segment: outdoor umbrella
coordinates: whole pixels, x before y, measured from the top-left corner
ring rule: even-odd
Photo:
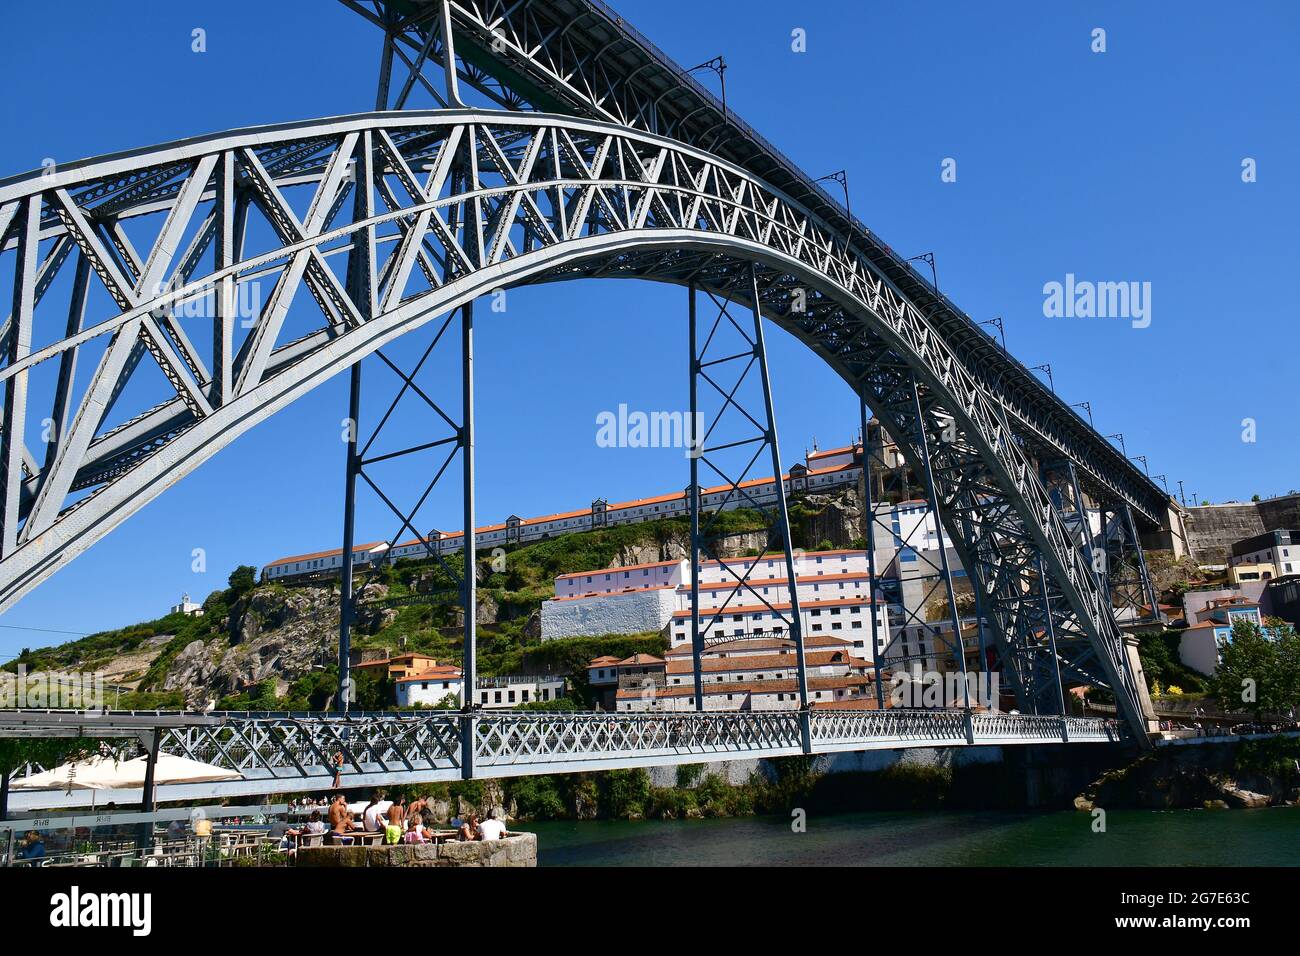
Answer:
[[[112,757],[99,757],[63,765],[29,777],[15,779],[11,785],[14,790],[38,790],[66,788],[89,789],[126,789],[144,787],[147,757],[141,756],[133,759],[115,762]],[[155,769],[154,783],[158,785],[210,782],[242,778],[239,773],[186,758],[159,752]]]

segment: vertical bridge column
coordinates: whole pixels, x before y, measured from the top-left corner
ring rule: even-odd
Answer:
[[[703,654],[707,646],[754,636],[743,627],[728,634],[722,622],[728,611],[751,603],[744,617],[750,620],[754,608],[762,608],[773,618],[773,632],[792,639],[795,651],[802,750],[811,752],[810,705],[795,562],[762,324],[757,271],[752,265],[735,279],[731,298],[720,298],[711,292],[705,293],[717,312],[701,341],[697,320],[697,288],[689,291],[691,450],[691,479],[687,494],[691,525],[692,642],[697,710],[704,707]],[[744,508],[762,518],[765,545],[756,557],[722,557],[718,521],[726,511]],[[769,600],[750,579],[778,543],[785,561],[788,601]],[[700,561],[714,560],[721,569],[723,581],[734,587],[720,607],[701,612],[699,604]],[[700,479],[701,465],[721,481],[706,509]],[[737,301],[750,300],[751,322],[742,322],[732,313]],[[752,481],[770,467],[773,477],[770,494]],[[701,410],[700,385],[712,400],[708,415]]]
[[[476,635],[477,589],[475,515],[475,452],[473,384],[473,301],[462,306],[462,423],[460,434],[463,470],[463,551],[461,604],[464,618],[462,660],[463,713],[461,723],[461,762],[463,778],[470,779],[474,772],[475,716],[477,689]]]
[[[1104,586],[1117,615],[1123,614],[1128,618],[1121,623],[1130,624],[1159,621],[1158,600],[1149,573],[1131,509],[1126,502],[1113,502],[1102,509],[1101,549],[1105,554]]]

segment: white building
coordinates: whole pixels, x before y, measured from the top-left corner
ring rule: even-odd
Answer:
[[[677,586],[669,585],[630,589],[626,591],[568,597],[556,597],[544,602],[541,607],[541,638],[547,640],[562,637],[597,637],[610,634],[635,634],[661,631],[671,618],[677,605]]]
[[[1295,573],[1300,573],[1300,532],[1288,530],[1274,530],[1236,542],[1233,546],[1229,562],[1230,579],[1233,583],[1267,580]]]
[[[561,575],[555,579],[556,598],[565,598],[678,585],[689,578],[689,563],[685,560],[676,560],[634,565]]]
[[[795,556],[796,586],[804,638],[825,634],[846,641],[860,657],[870,660],[888,643],[890,634],[888,606],[874,595],[865,551],[851,549],[801,553]],[[769,555],[758,558],[739,558],[700,564],[700,630],[706,642],[761,636],[786,637],[787,621],[792,607],[789,578],[784,556]],[[690,644],[692,629],[691,589],[689,583],[678,587],[678,606],[669,629],[670,647],[675,648]],[[875,619],[877,647],[872,646],[872,615]],[[738,577],[746,578],[746,589],[737,584]]]
[[[605,569],[561,576],[555,580],[556,596],[541,606],[542,638],[641,633],[666,629],[672,648],[691,641],[691,576],[689,562],[683,560]],[[707,641],[762,635],[784,635],[791,606],[791,589],[784,556],[765,556],[701,562],[699,575],[700,627]],[[862,656],[875,656],[871,643],[872,616],[874,612],[881,650],[889,638],[889,615],[885,603],[873,600],[866,553],[858,549],[802,553],[794,558],[804,635],[823,633],[844,637]],[[740,577],[746,578],[747,588],[736,584]]]
[[[171,607],[169,613],[174,614],[178,613],[190,616],[200,616],[204,613],[202,605],[192,602],[189,594],[183,594],[180,603]]]
[[[284,557],[263,567],[263,580],[269,581],[281,578],[301,575],[341,571],[343,549]],[[384,555],[388,548],[388,543],[380,541],[357,545],[353,549],[353,561],[357,564],[368,564]]]
[[[534,676],[511,676],[484,678],[476,680],[478,705],[484,709],[504,709],[535,702],[547,702],[564,698],[566,689],[565,677],[548,675]]]
[[[398,707],[432,707],[442,703],[449,696],[453,698],[458,709],[462,704],[464,687],[463,673],[460,668],[449,665],[439,665],[423,671],[396,679],[396,698]]]
[[[681,491],[612,504],[601,498],[594,499],[588,507],[534,518],[522,518],[513,514],[503,522],[475,529],[476,546],[483,549],[545,539],[563,534],[688,514],[687,492]],[[862,472],[860,444],[807,454],[805,463],[796,464],[782,479],[786,493],[829,490],[858,483]],[[700,507],[704,510],[729,509],[774,503],[776,487],[773,477],[753,479],[741,484],[747,496],[736,496],[729,484],[701,489]],[[342,550],[338,549],[276,559],[263,568],[263,577],[267,580],[341,569]],[[427,557],[431,550],[443,556],[461,550],[465,532],[431,531],[428,535],[392,544],[391,559]],[[389,545],[384,541],[356,547],[353,561],[368,562],[383,555]]]
[[[706,648],[701,657],[702,690],[705,710],[769,711],[798,709],[799,701],[797,678],[798,659],[792,638],[763,637],[740,640]],[[804,658],[809,700],[814,706],[854,701],[864,706],[874,706],[873,670],[870,661],[855,655],[850,642],[826,635],[806,637]],[[616,708],[620,711],[695,711],[694,663],[692,650],[688,644],[667,652],[664,686],[621,684],[616,693]]]

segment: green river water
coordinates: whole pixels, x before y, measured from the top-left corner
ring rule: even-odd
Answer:
[[[806,832],[793,833],[790,821],[770,817],[667,821],[623,821],[547,822],[519,825],[538,834],[540,866],[805,866],[809,865],[924,866],[1197,866],[1300,866],[1300,807],[1254,810],[1111,811],[1107,814],[1105,832],[1093,832],[1093,816],[1084,812],[1019,813],[985,812],[880,812],[808,817]]]

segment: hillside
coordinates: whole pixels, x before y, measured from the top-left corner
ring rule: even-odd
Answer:
[[[122,708],[202,706],[213,700],[222,709],[325,709],[332,706],[335,686],[340,594],[337,580],[302,584],[256,584],[254,568],[244,566],[232,573],[229,588],[208,595],[201,618],[175,614],[48,648],[28,649],[3,669],[101,670],[135,691],[120,698]],[[582,532],[478,554],[478,661],[483,676],[517,673],[572,673],[595,655],[664,651],[665,641],[659,634],[540,641],[540,604],[553,594],[553,579],[561,574],[688,556],[689,528],[686,518],[667,519]],[[451,663],[461,663],[461,611],[455,604],[454,581],[436,560],[403,560],[359,577],[360,598],[352,645],[358,650],[419,651]],[[796,547],[857,544],[860,510],[852,490],[830,495],[812,495],[793,500],[790,507]],[[761,515],[739,509],[721,515],[715,527],[720,552],[728,555],[755,554],[767,545]],[[389,690],[365,678],[358,680],[358,707],[385,707]],[[576,689],[580,699],[585,689],[579,679]]]

